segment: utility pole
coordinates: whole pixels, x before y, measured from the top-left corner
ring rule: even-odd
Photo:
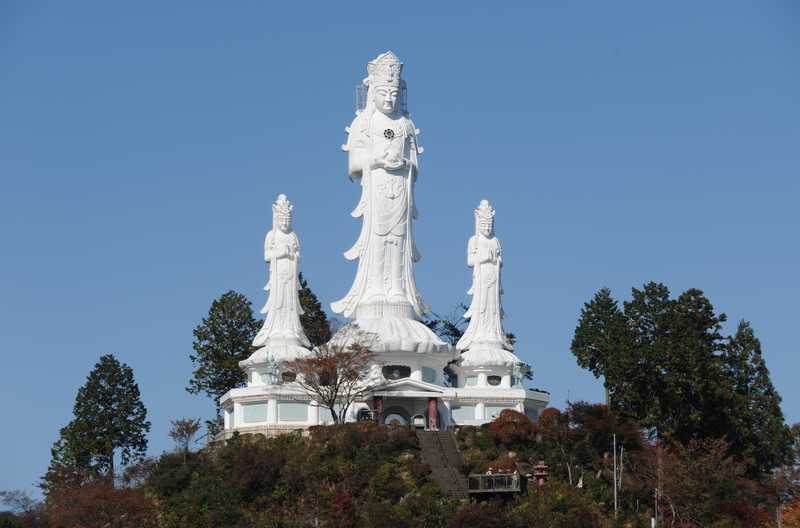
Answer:
[[[618,507],[618,490],[617,467],[617,459],[616,438],[616,434],[613,434],[613,468],[614,476],[613,474],[614,497],[614,508],[615,516],[617,515]]]
[[[654,514],[651,520],[651,528],[657,528],[658,506],[659,490],[657,486],[654,490]]]

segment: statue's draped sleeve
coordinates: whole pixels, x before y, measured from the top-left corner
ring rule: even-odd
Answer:
[[[342,147],[348,154],[348,174],[351,180],[355,181],[362,178],[363,174],[367,173],[369,169],[369,142],[368,133],[369,121],[363,112],[356,116],[350,126],[346,130],[348,134],[348,142]]]
[[[269,231],[265,237],[264,248],[264,260],[272,266],[273,256],[273,231]],[[265,292],[270,290],[271,277],[271,273],[268,281],[264,288]]]
[[[367,210],[369,187],[369,142],[368,133],[369,121],[362,112],[353,121],[348,129],[348,141],[344,148],[348,155],[348,173],[351,180],[360,180],[362,191],[359,201],[355,209],[351,212],[351,216],[355,218],[364,217],[360,233],[356,242],[344,255],[347,260],[354,260],[358,258],[369,234],[370,226],[370,218]]]

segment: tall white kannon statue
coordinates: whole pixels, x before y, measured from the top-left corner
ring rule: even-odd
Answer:
[[[420,318],[426,310],[415,284],[412,265],[421,258],[413,240],[412,221],[418,215],[414,203],[414,186],[418,173],[418,155],[422,149],[418,148],[416,136],[419,132],[402,106],[405,84],[401,79],[402,64],[396,55],[389,50],[367,64],[368,76],[362,83],[368,88],[365,108],[359,112],[348,129],[348,142],[343,148],[348,154],[348,170],[351,180],[360,180],[362,191],[361,199],[351,216],[362,219],[363,225],[357,242],[344,256],[349,260],[358,259],[357,275],[351,289],[344,298],[332,304],[333,311],[348,317],[359,318],[358,309],[386,312],[403,313]]]
[[[260,312],[266,316],[262,327],[252,343],[254,347],[260,347],[247,359],[239,364],[247,370],[259,366],[263,367],[268,366],[270,371],[279,363],[293,360],[308,354],[311,345],[303,330],[299,317],[303,312],[300,302],[298,292],[301,288],[298,277],[300,254],[299,240],[292,228],[292,205],[285,195],[280,194],[272,206],[273,218],[273,226],[266,236],[264,244],[264,259],[269,265],[269,278],[264,290],[268,292],[268,300]]]
[[[519,361],[510,351],[514,349],[507,338],[502,325],[503,311],[501,301],[502,290],[501,271],[503,262],[501,245],[494,232],[494,221],[495,211],[487,200],[482,200],[475,212],[475,234],[468,241],[467,263],[473,270],[473,278],[472,287],[468,292],[472,297],[471,305],[464,315],[469,321],[468,327],[456,345],[457,350],[470,350],[473,354],[486,356],[485,360],[494,359],[493,364],[502,363],[514,364]]]

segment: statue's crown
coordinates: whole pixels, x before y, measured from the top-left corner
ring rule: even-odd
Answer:
[[[274,215],[281,216],[290,216],[293,208],[293,206],[285,194],[279,194],[275,202],[272,207]]]
[[[485,220],[492,221],[495,215],[495,211],[490,204],[489,201],[484,199],[480,203],[477,209],[475,209],[475,214],[476,220]]]
[[[386,86],[399,87],[401,83],[400,77],[403,65],[395,54],[391,51],[387,51],[368,63],[367,66],[370,84],[374,87],[379,86]]]

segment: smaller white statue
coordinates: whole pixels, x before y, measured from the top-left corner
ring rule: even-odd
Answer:
[[[264,290],[268,292],[268,299],[261,312],[266,315],[264,323],[253,342],[254,347],[267,347],[272,353],[270,359],[274,361],[288,361],[296,358],[298,346],[307,350],[311,345],[303,330],[299,317],[303,312],[300,302],[298,292],[301,288],[298,277],[300,254],[299,239],[292,229],[292,205],[284,194],[280,194],[272,207],[273,215],[273,226],[266,236],[264,246],[264,259],[269,263],[270,275]]]
[[[456,345],[457,350],[497,349],[512,351],[513,347],[507,338],[502,326],[503,311],[501,303],[502,287],[501,283],[502,253],[501,245],[494,232],[494,221],[495,211],[487,200],[482,200],[475,212],[475,235],[470,238],[468,245],[467,263],[473,270],[473,283],[468,293],[472,296],[472,302],[464,317],[470,320],[468,327]]]

